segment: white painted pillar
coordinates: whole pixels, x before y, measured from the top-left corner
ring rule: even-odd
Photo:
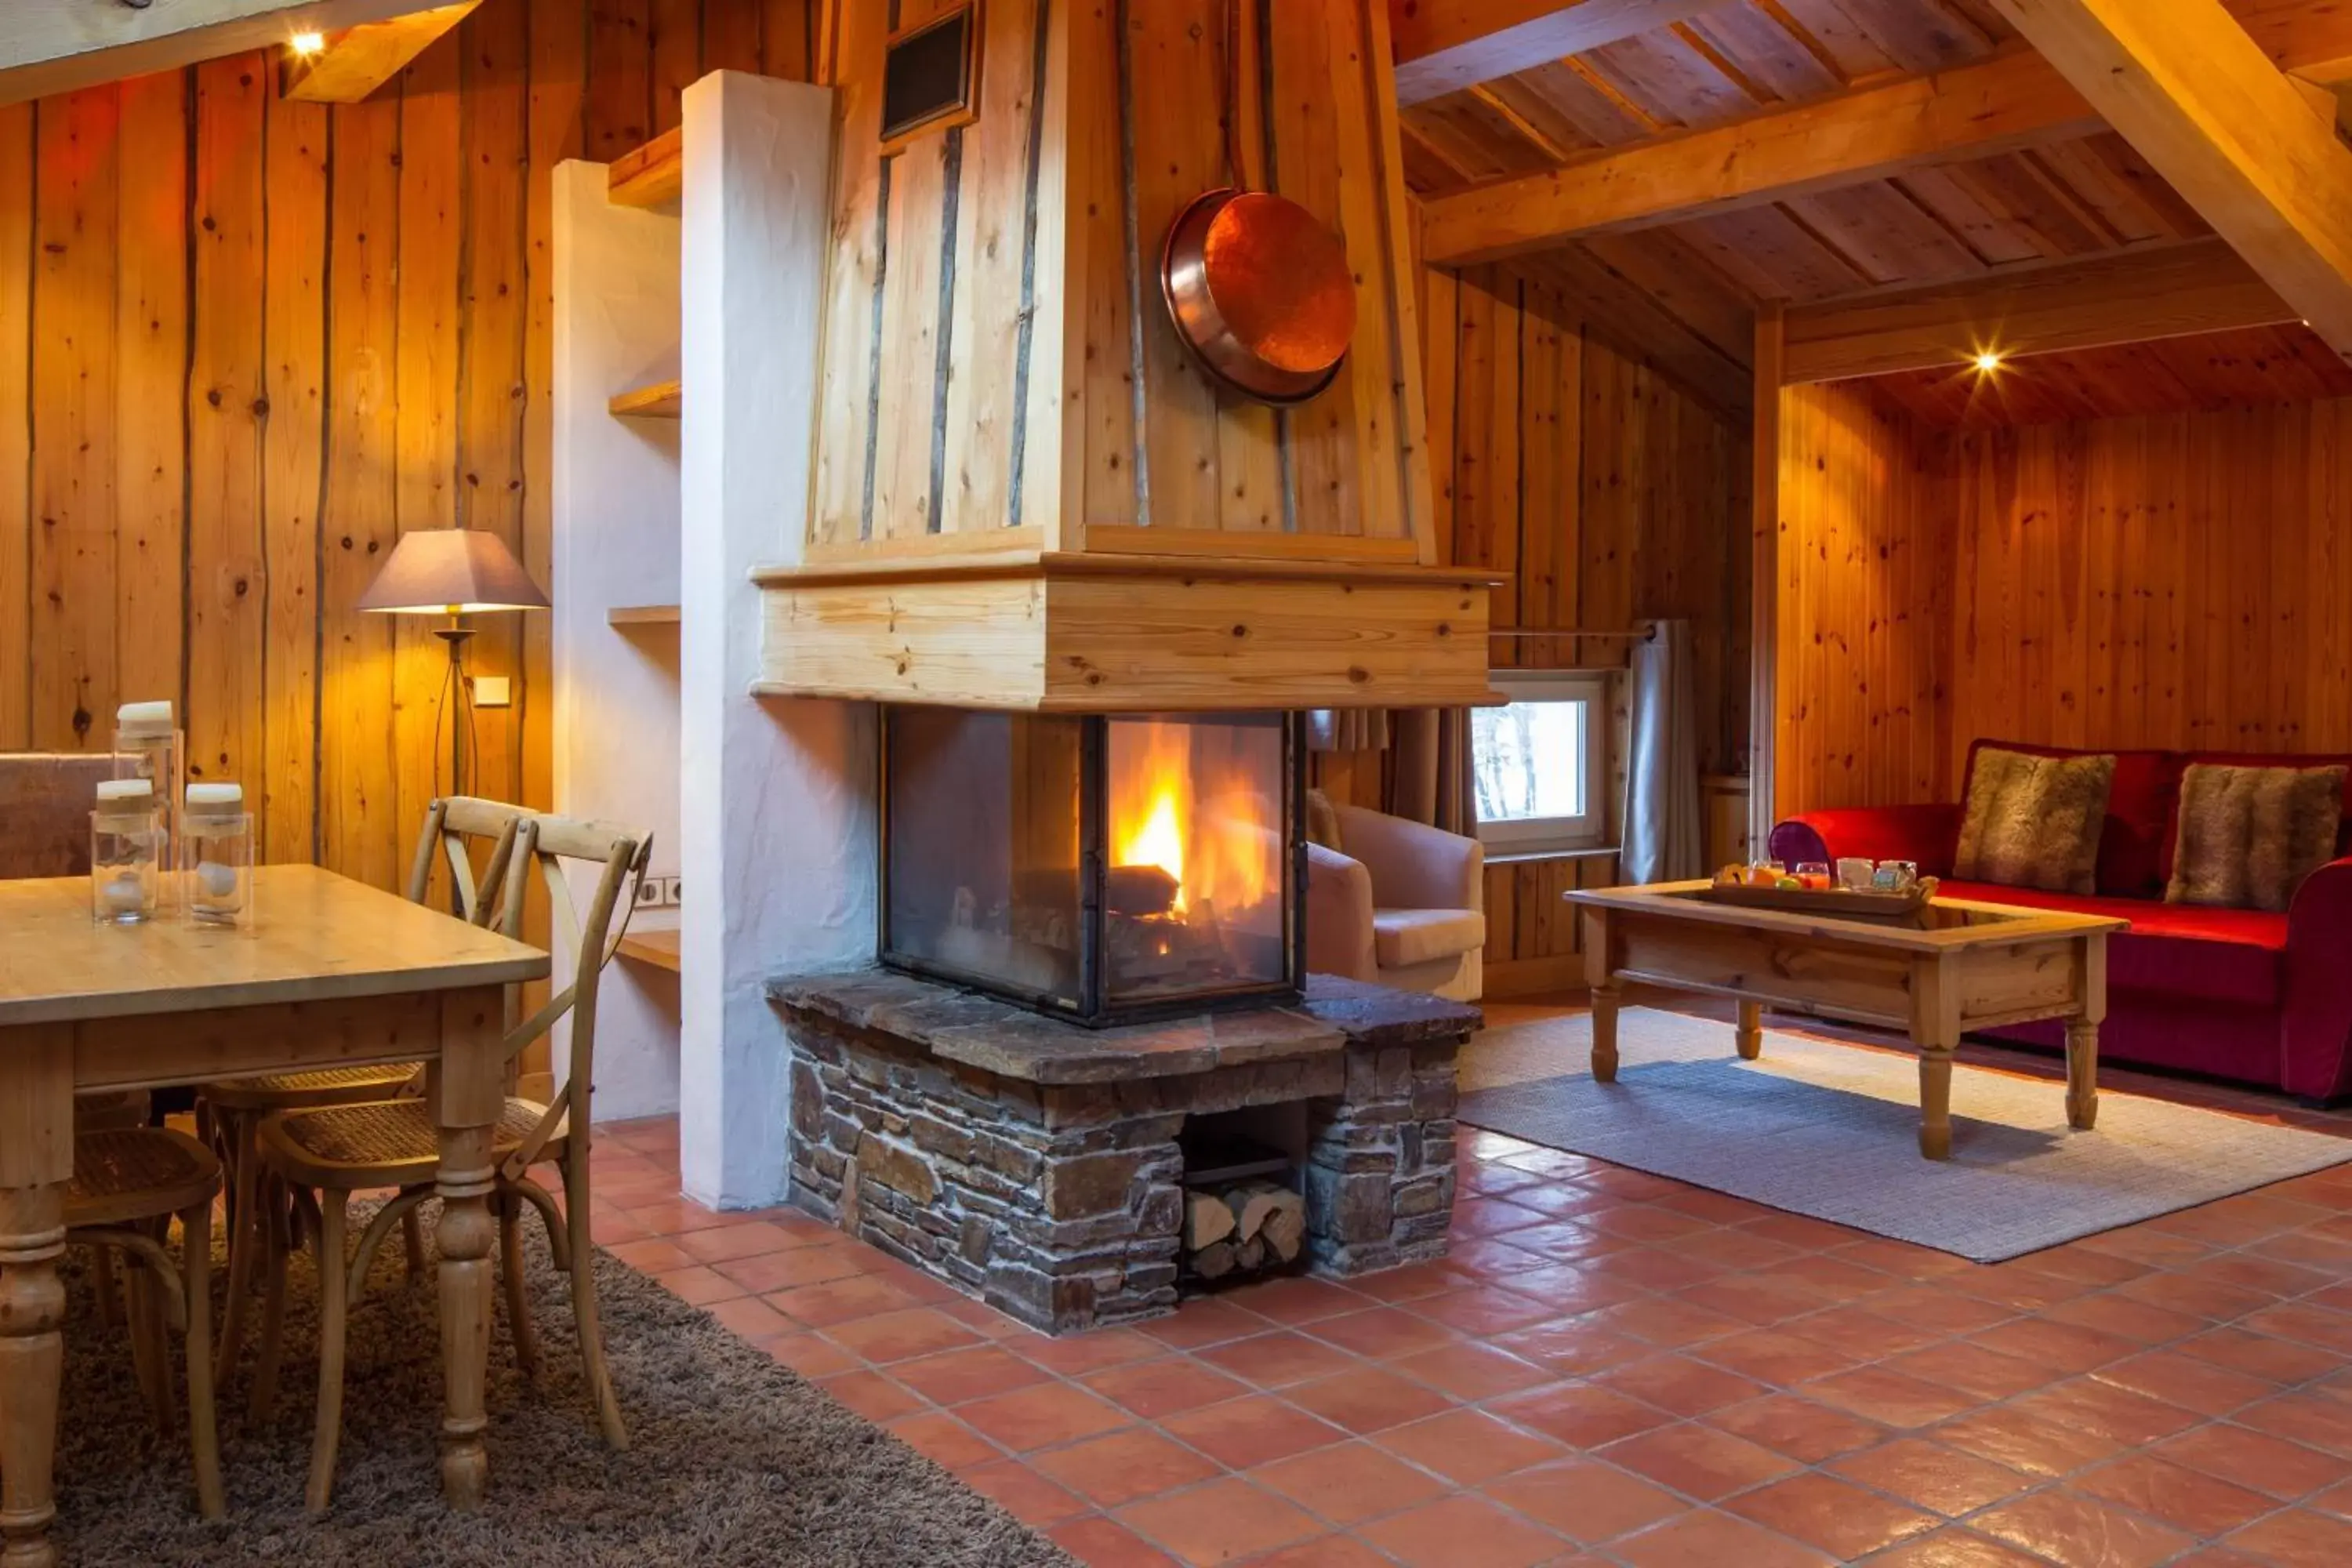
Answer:
[[[789,1069],[783,1026],[761,989],[771,973],[867,959],[874,952],[876,892],[872,710],[859,705],[750,697],[761,648],[760,595],[747,578],[754,565],[798,561],[806,533],[815,431],[821,312],[828,244],[833,104],[829,89],[725,71],[702,79],[684,94],[682,758],[683,950],[681,1084],[682,1180],[687,1195],[711,1207],[759,1206],[782,1201],[788,1189]]]
[[[677,375],[680,229],[678,215],[611,205],[605,164],[568,160],[554,171],[553,674],[552,805],[558,812],[614,821],[654,835],[653,873],[669,875],[679,868],[677,773],[667,763],[678,751],[678,647],[674,629],[656,626],[623,633],[607,624],[612,607],[677,603],[680,556],[677,422],[613,417],[610,395]],[[601,1121],[668,1113],[677,1107],[679,998],[673,976],[631,962],[610,965],[600,999],[593,1114]],[[567,1076],[569,1024],[558,1026],[552,1057],[558,1083]],[[637,913],[638,930],[674,922],[673,910]],[[573,888],[582,905],[593,892],[593,875]],[[569,966],[559,953],[557,985],[569,983]]]

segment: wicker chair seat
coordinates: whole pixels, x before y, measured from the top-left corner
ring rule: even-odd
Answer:
[[[393,1098],[412,1080],[419,1069],[416,1063],[395,1063],[362,1067],[336,1068],[290,1072],[206,1084],[199,1090],[203,1099],[217,1109],[262,1111],[372,1101]]]
[[[405,1186],[432,1179],[439,1165],[438,1135],[430,1107],[422,1100],[407,1099],[272,1113],[258,1130],[261,1147],[272,1164],[303,1184],[348,1190],[381,1186]],[[503,1161],[529,1138],[547,1109],[532,1100],[507,1099],[494,1139],[494,1159]],[[565,1138],[551,1139],[541,1158],[559,1161],[566,1150]]]
[[[69,1230],[118,1226],[174,1215],[207,1200],[219,1190],[222,1168],[216,1157],[199,1142],[172,1129],[135,1128],[85,1132],[77,1137],[73,1174],[65,1199],[65,1223]]]

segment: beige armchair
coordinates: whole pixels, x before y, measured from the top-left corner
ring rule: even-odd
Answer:
[[[1339,849],[1310,844],[1307,907],[1308,970],[1466,1001],[1480,995],[1486,922],[1483,908],[1484,855],[1479,842],[1419,823],[1361,808],[1337,805]]]

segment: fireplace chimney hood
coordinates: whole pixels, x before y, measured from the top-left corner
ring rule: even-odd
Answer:
[[[766,598],[761,692],[1080,714],[1444,705],[1489,701],[1486,635],[1494,576],[1441,566],[1426,437],[1412,234],[1395,116],[1387,0],[1295,0],[1244,7],[1233,100],[1244,171],[1229,168],[1223,128],[1229,65],[1218,0],[1109,0],[1097,5],[970,0],[976,29],[965,110],[887,139],[883,128],[892,40],[884,5],[835,4],[829,77],[840,91],[832,253],[821,325],[820,412],[807,532],[790,563],[754,573]],[[1159,294],[1161,244],[1178,212],[1202,190],[1238,182],[1302,203],[1340,238],[1359,289],[1359,326],[1334,384],[1311,403],[1278,411],[1221,394],[1187,355]]]

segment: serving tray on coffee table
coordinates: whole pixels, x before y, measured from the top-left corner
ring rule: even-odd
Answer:
[[[1917,914],[1933,898],[1937,885],[1935,879],[1927,879],[1903,891],[1869,891],[1837,889],[1795,889],[1725,884],[1712,885],[1691,895],[1698,900],[1737,907],[1779,910],[1783,912],[1865,920],[1905,920]]]

